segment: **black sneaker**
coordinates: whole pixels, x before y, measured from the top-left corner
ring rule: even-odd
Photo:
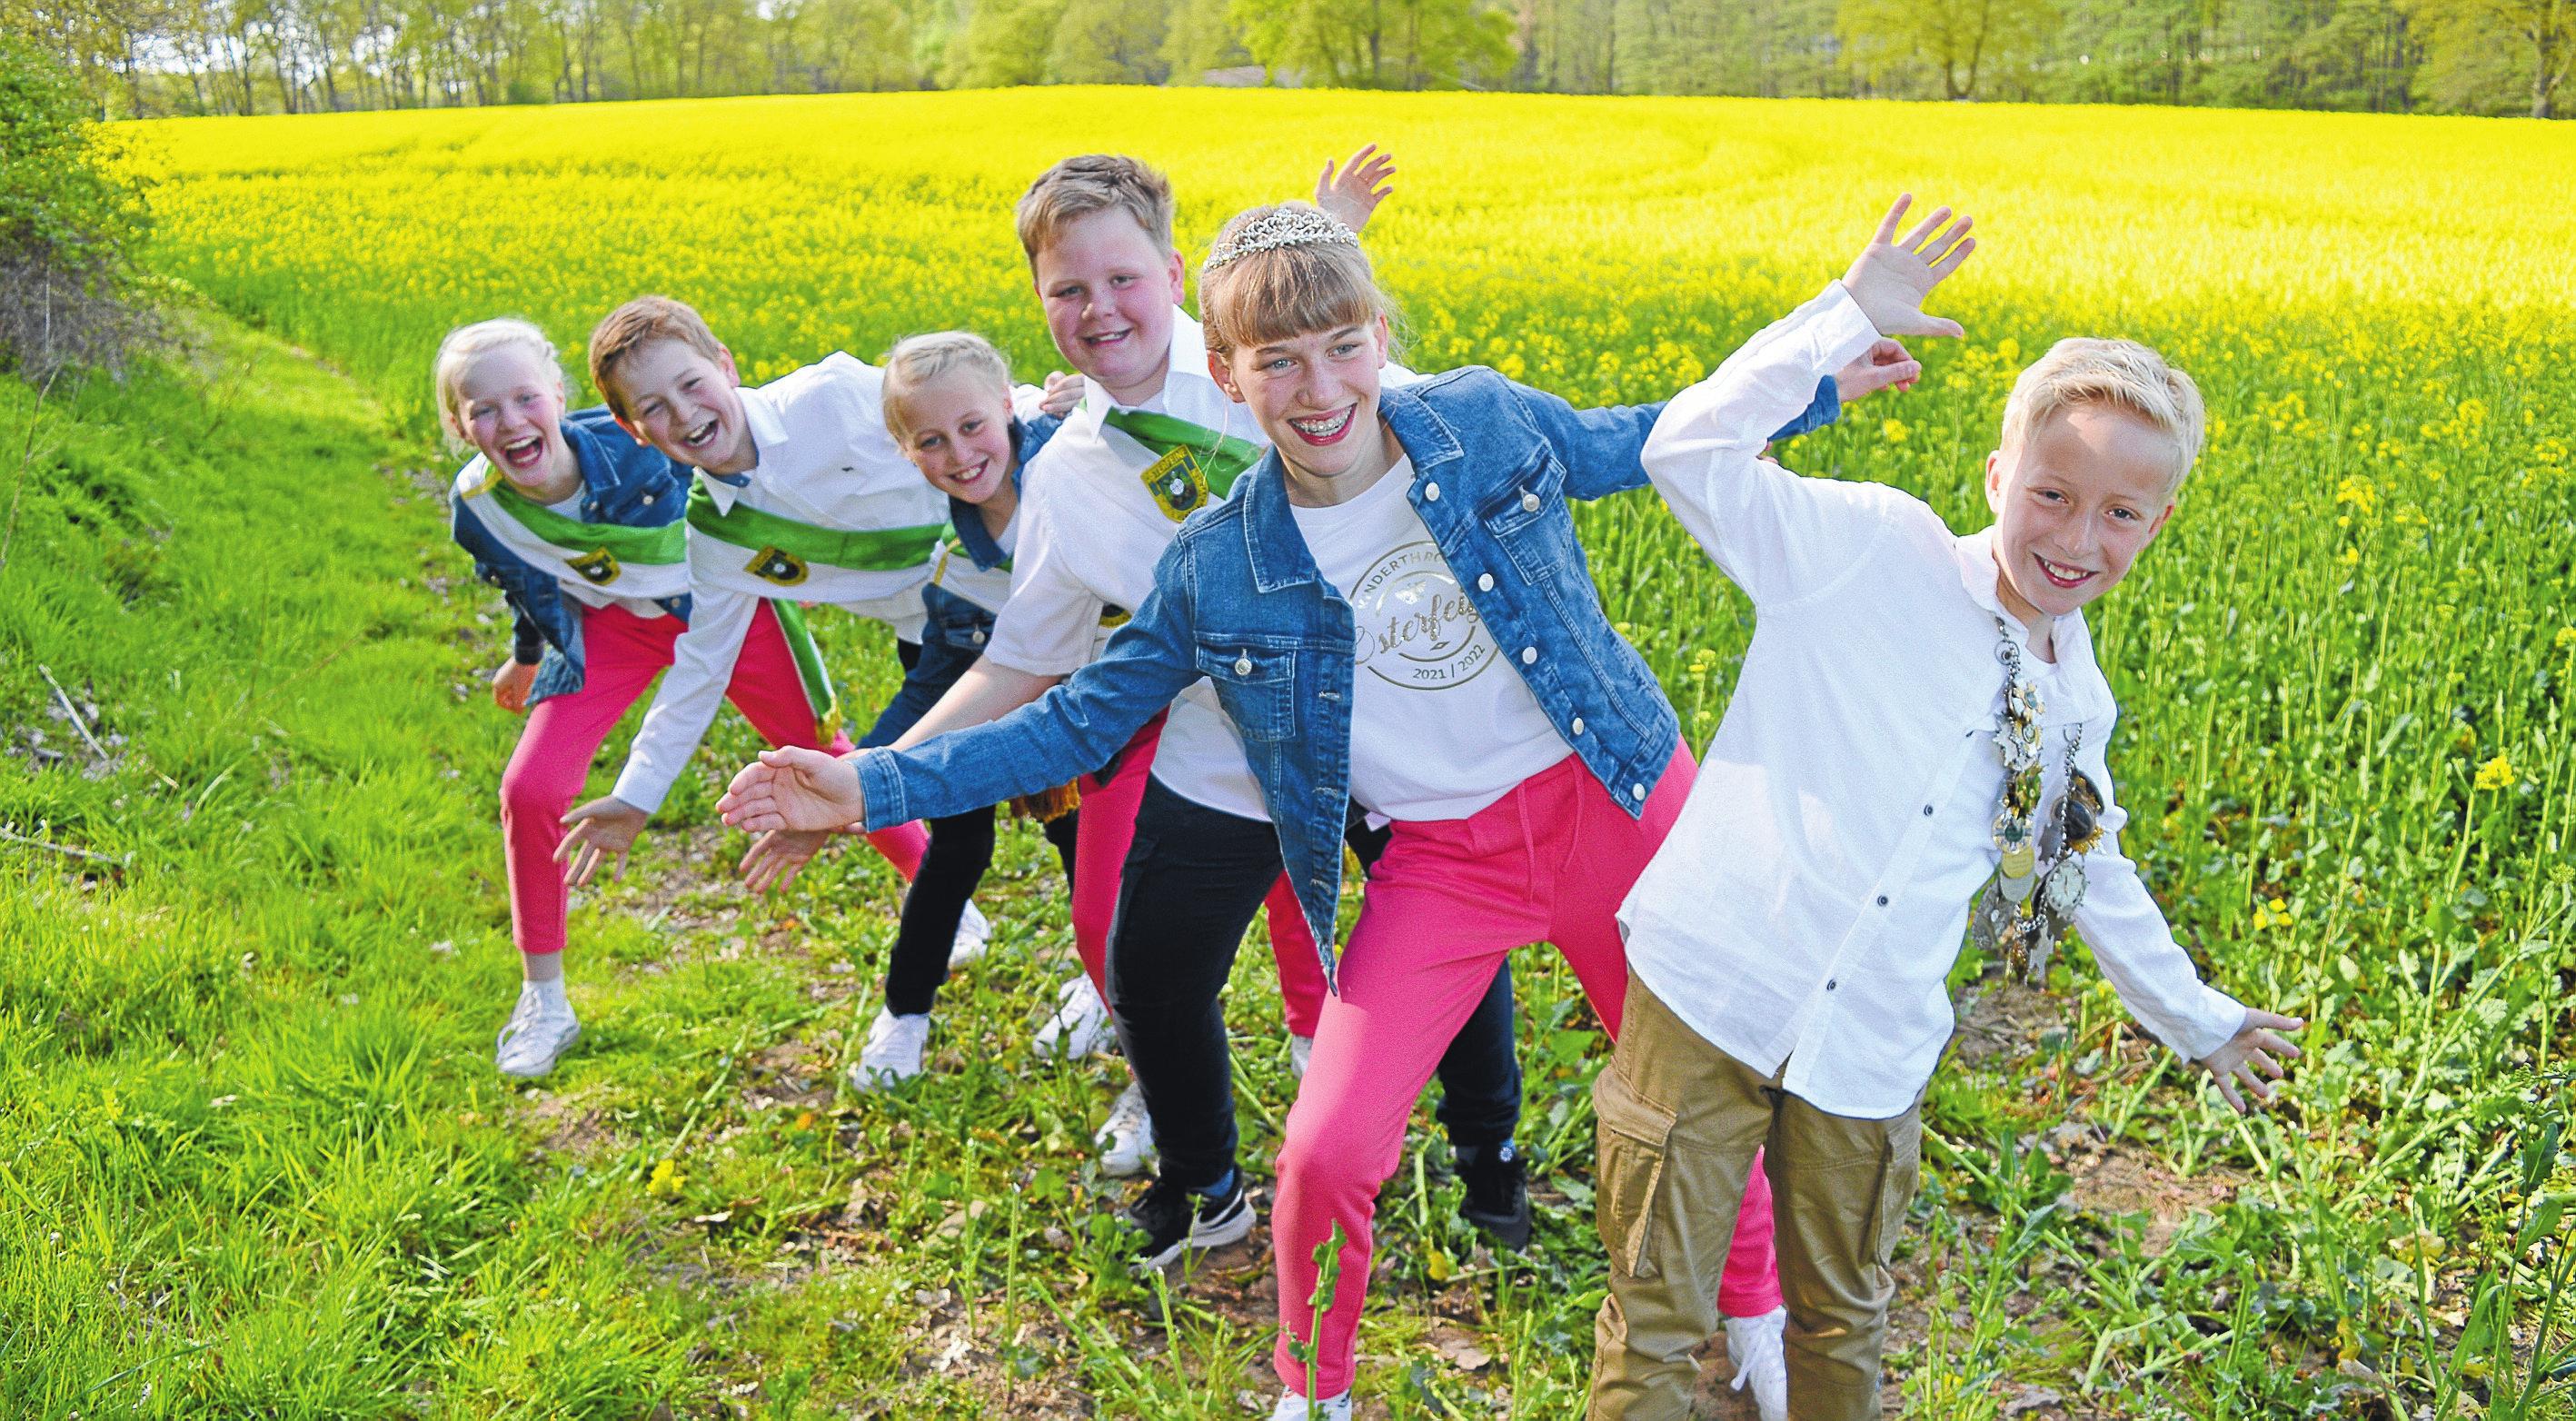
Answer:
[[[1459,1209],[1459,1215],[1499,1245],[1516,1251],[1526,1249],[1532,1236],[1532,1220],[1526,1185],[1526,1162],[1511,1141],[1496,1147],[1455,1150],[1456,1162],[1465,1190]]]
[[[1210,1197],[1158,1178],[1126,1215],[1128,1222],[1143,1234],[1133,1249],[1132,1261],[1139,1269],[1160,1269],[1189,1251],[1204,1250],[1240,1241],[1250,1232],[1254,1219],[1239,1170],[1224,1195]]]

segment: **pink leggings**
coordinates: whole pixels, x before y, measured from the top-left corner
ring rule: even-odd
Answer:
[[[548,697],[529,711],[525,727],[501,780],[500,796],[516,946],[524,955],[555,954],[565,946],[567,895],[554,855],[565,833],[560,820],[584,787],[594,757],[609,731],[671,661],[683,624],[673,616],[646,618],[613,606],[581,609],[585,675],[582,690]],[[750,625],[726,694],[771,745],[819,748],[814,717],[773,610],[764,601]],[[907,879],[916,873],[927,837],[918,823],[903,824],[867,836]],[[847,737],[834,738],[835,753],[849,750]]]
[[[1159,715],[1138,732],[1121,753],[1106,782],[1086,775],[1083,780],[1071,913],[1078,952],[1085,971],[1106,1001],[1105,962],[1123,868],[1133,841],[1135,824],[1164,721]],[[1291,887],[1284,874],[1274,884],[1264,904],[1290,1034],[1311,1037],[1316,1033],[1326,989],[1320,959]]]
[[[1273,1239],[1282,1326],[1273,1362],[1289,1390],[1304,1392],[1308,1373],[1291,1348],[1312,1339],[1319,1274],[1315,1253],[1341,1227],[1337,1280],[1317,1343],[1313,1395],[1337,1397],[1353,1386],[1355,1336],[1370,1276],[1376,1194],[1398,1163],[1407,1118],[1443,1051],[1476,1006],[1503,956],[1522,943],[1552,941],[1571,965],[1597,1016],[1616,1037],[1628,973],[1615,912],[1679,814],[1696,770],[1687,747],[1677,750],[1639,821],[1628,818],[1574,755],[1531,777],[1470,819],[1398,823],[1373,875],[1341,966],[1339,993],[1326,1001],[1310,1067],[1288,1118],[1278,1160]],[[1731,1316],[1757,1316],[1779,1305],[1769,1186],[1757,1168],[1748,1184],[1720,1292],[1721,1311]]]

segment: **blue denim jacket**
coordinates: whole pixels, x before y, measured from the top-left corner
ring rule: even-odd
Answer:
[[[502,591],[514,614],[514,659],[540,666],[527,700],[530,706],[551,695],[579,690],[585,681],[579,619],[563,597],[552,571],[530,565],[498,541],[460,500],[450,508],[453,539],[472,557],[477,577]],[[683,516],[690,473],[620,429],[604,406],[566,414],[560,428],[579,465],[585,485],[583,520],[639,527],[661,527]],[[686,596],[658,600],[663,610],[686,621],[691,601]]]
[[[947,814],[1044,788],[1109,759],[1137,728],[1203,675],[1238,728],[1280,840],[1283,862],[1331,976],[1347,797],[1355,645],[1351,607],[1323,579],[1292,516],[1275,451],[1242,477],[1233,499],[1190,517],[1156,567],[1156,589],[1096,661],[1034,703],[990,724],[939,737],[906,752],[870,752],[857,761],[870,828]],[[1678,721],[1652,673],[1606,619],[1568,505],[1646,485],[1640,454],[1662,405],[1585,410],[1476,366],[1381,394],[1381,415],[1414,465],[1408,497],[1477,612],[1560,735],[1622,808],[1639,814],[1679,743]]]

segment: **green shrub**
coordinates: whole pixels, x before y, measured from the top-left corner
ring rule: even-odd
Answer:
[[[109,168],[110,148],[88,114],[79,85],[55,57],[22,37],[0,34],[0,367],[41,382],[63,369],[87,367],[121,371],[128,358],[157,335],[137,258],[150,221],[137,184]]]

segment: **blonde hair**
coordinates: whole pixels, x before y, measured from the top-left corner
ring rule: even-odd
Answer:
[[[434,396],[442,428],[451,446],[461,447],[469,442],[463,411],[462,379],[472,360],[493,351],[516,346],[529,351],[554,374],[559,391],[564,379],[557,349],[536,324],[520,318],[494,318],[454,328],[442,339],[433,364]]]
[[[1224,360],[1239,346],[1253,346],[1397,316],[1392,301],[1377,284],[1367,253],[1354,239],[1260,248],[1202,272],[1200,296],[1204,345],[1209,352]],[[1311,203],[1291,202],[1249,207],[1228,221],[1212,250],[1228,249],[1247,228],[1284,211],[1322,214]]]
[[[2165,436],[2174,449],[2167,495],[2179,489],[2203,447],[2206,414],[2200,393],[2190,376],[2166,363],[2155,350],[2133,341],[2095,338],[2061,339],[2017,377],[2003,414],[2002,447],[2013,450],[2024,445],[2049,416],[2081,406],[2107,405],[2138,416]]]
[[[1174,192],[1163,174],[1140,161],[1125,156],[1092,154],[1066,158],[1046,169],[1019,199],[1015,209],[1016,231],[1032,266],[1039,251],[1072,222],[1100,211],[1117,210],[1132,218],[1161,251],[1174,251]]]
[[[592,382],[613,414],[622,421],[630,417],[623,396],[612,381],[618,364],[644,346],[658,340],[678,340],[710,361],[722,361],[727,353],[698,312],[685,303],[659,295],[646,295],[631,300],[614,309],[594,327],[589,340],[588,367]]]
[[[1008,407],[1012,389],[1008,360],[986,338],[972,332],[959,330],[911,336],[897,343],[883,363],[882,401],[884,422],[899,444],[909,441],[910,428],[902,413],[903,402],[931,383],[950,375],[962,375],[987,385]]]

